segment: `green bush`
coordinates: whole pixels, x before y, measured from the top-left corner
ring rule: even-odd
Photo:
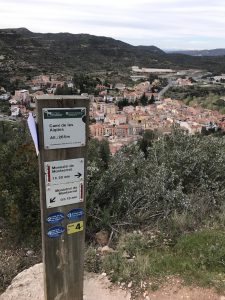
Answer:
[[[37,159],[31,139],[27,131],[26,124],[20,123],[11,127],[9,123],[4,125],[5,127],[1,135],[2,144],[0,144],[0,209],[0,217],[4,218],[11,227],[13,232],[15,233],[15,238],[19,241],[24,241],[31,238],[40,241],[40,217],[39,196],[38,179],[39,181]]]
[[[211,220],[217,220],[216,216],[220,214],[224,205],[225,193],[224,187],[225,179],[225,140],[221,137],[205,136],[197,135],[192,137],[176,129],[171,135],[163,136],[152,141],[147,151],[147,155],[140,150],[138,145],[126,146],[113,157],[107,169],[102,172],[95,184],[93,189],[89,190],[88,200],[92,204],[89,208],[89,221],[93,224],[96,231],[105,227],[112,230],[135,229],[141,227],[152,229],[158,226],[169,232],[173,230],[179,233],[197,228]]]

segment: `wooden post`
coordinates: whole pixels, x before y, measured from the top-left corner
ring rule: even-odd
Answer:
[[[86,176],[89,104],[89,99],[81,96],[44,96],[36,97],[39,152],[39,168],[40,190],[41,213],[42,235],[42,243],[44,275],[45,300],[83,300],[83,275],[84,253],[85,223],[85,206]]]

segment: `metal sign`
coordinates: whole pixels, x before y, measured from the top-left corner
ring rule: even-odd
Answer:
[[[46,162],[44,163],[45,173],[46,200],[47,208],[57,207],[77,203],[83,201],[83,189],[84,167],[84,160],[85,159],[81,158],[74,159],[57,161]]]
[[[46,186],[48,185],[52,185],[66,183],[83,180],[84,176],[84,159],[82,158],[77,158],[79,159],[75,159],[56,161],[46,162],[44,163],[45,173],[45,178]]]
[[[60,184],[47,186],[46,191],[46,204],[47,208],[50,208],[62,206],[76,203],[83,202],[83,188],[84,186],[83,182],[74,182],[72,183]]]
[[[65,148],[78,147],[85,146],[86,136],[85,134],[86,130],[86,110],[85,106],[80,108],[43,108],[43,121],[44,143],[44,149],[58,149]]]

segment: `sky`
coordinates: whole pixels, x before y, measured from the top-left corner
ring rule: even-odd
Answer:
[[[42,0],[0,0],[0,28],[12,28],[25,27],[31,31],[45,33],[49,32],[54,33],[60,32],[81,33],[87,33],[99,36],[105,36],[114,38],[128,43],[134,45],[154,45],[162,49],[206,49],[225,48],[224,28],[225,28],[225,0],[123,0]]]

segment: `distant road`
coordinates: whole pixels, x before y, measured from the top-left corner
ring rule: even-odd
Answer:
[[[168,85],[163,88],[158,94],[158,99],[161,100],[163,95],[170,87],[174,85],[174,83],[170,78],[168,81]]]

